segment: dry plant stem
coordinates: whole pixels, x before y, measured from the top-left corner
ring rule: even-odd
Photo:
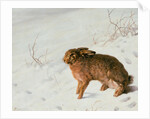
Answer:
[[[60,90],[60,87],[55,75],[54,74],[54,79],[55,79],[57,84]]]
[[[46,49],[45,58],[45,63],[49,62],[47,60],[47,56],[46,58],[48,51],[48,49]]]
[[[95,41],[96,32],[93,37],[93,41],[95,45],[96,43],[96,39]]]
[[[39,59],[45,56],[44,61],[45,59],[45,63],[47,63],[46,57],[48,50],[47,48],[45,55],[42,55],[38,57],[35,56],[36,50],[35,52],[36,41],[38,37],[38,34],[33,44],[32,49],[29,44],[29,47],[28,45],[30,55],[34,61],[35,62],[40,65],[44,64],[44,62],[43,62]],[[33,63],[32,61],[31,64]]]
[[[109,18],[110,25],[113,25],[114,27],[114,32],[110,35],[110,39],[103,44],[104,46],[107,42],[115,40],[119,37],[120,34],[122,37],[126,37],[130,32],[131,34],[132,35],[137,35],[138,33],[136,32],[138,28],[138,26],[135,22],[133,18],[133,17],[135,14],[131,12],[131,15],[127,17],[128,16],[123,17],[122,15],[121,18],[115,22],[113,20],[112,22],[111,15],[114,9],[110,10],[112,11],[107,10],[108,14],[108,18]]]
[[[109,22],[115,26],[115,35],[117,31],[118,30],[119,30],[122,36],[122,33],[119,26],[111,20],[110,14],[111,14],[114,9],[110,10],[112,11],[107,10],[108,12],[108,14]]]
[[[97,111],[98,109],[99,108],[95,107],[96,104],[102,101],[100,100],[95,101],[91,106],[91,109],[86,109],[86,111]]]

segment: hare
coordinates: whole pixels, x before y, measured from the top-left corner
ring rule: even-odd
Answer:
[[[66,64],[69,64],[70,68],[72,71],[73,77],[78,81],[78,85],[76,90],[76,94],[79,94],[78,99],[81,99],[85,90],[89,84],[90,81],[93,80],[97,80],[101,82],[102,84],[101,88],[100,89],[101,91],[105,91],[108,88],[115,89],[115,91],[114,96],[116,97],[122,94],[126,89],[128,84],[132,83],[133,79],[133,77],[128,75],[128,73],[121,62],[119,62],[119,60],[112,56],[100,54],[96,54],[96,52],[91,50],[88,50],[88,48],[79,48],[75,49],[75,48],[67,51],[63,59]]]

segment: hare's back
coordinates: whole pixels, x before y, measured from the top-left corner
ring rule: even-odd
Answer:
[[[106,55],[96,54],[98,55],[96,55],[91,59],[93,63],[95,62],[96,67],[97,65],[99,66],[99,70],[103,70],[108,77],[109,78],[113,79],[114,81],[122,83],[123,82],[126,80],[128,80],[128,73],[121,62],[116,58],[112,56]]]

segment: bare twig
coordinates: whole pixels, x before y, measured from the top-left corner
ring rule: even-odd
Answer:
[[[95,39],[96,32],[93,37],[93,40],[94,44],[98,44],[97,43]]]
[[[48,50],[47,48],[46,50],[46,54],[42,55],[41,55],[38,57],[35,56],[36,50],[35,49],[36,45],[36,41],[39,35],[39,33],[35,39],[34,43],[33,43],[32,48],[31,48],[29,43],[28,47],[30,55],[35,63],[39,64],[40,65],[48,63],[47,62],[46,57]],[[43,57],[45,57],[45,62],[42,62],[42,60],[39,60]],[[32,61],[31,65],[33,63]]]
[[[138,34],[137,29],[138,31],[138,26],[134,20],[133,18],[135,14],[136,13],[131,12],[130,16],[121,16],[119,20],[116,21],[116,22],[112,20],[111,15],[114,10],[113,8],[110,12],[109,8],[107,11],[108,17],[110,24],[114,29],[113,33],[111,33],[109,40],[104,43],[104,46],[107,42],[115,40],[119,37],[121,36],[124,37],[128,36],[129,33],[131,33],[131,35],[136,35]]]
[[[97,111],[98,109],[99,108],[95,107],[96,104],[102,101],[100,100],[95,101],[91,106],[91,109],[86,109],[86,111],[90,111],[88,110],[93,111]]]
[[[54,74],[54,79],[56,82],[60,90],[60,86],[55,75]]]

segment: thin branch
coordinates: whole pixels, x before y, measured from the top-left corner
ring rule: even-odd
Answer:
[[[120,19],[116,21],[116,22],[112,20],[111,15],[113,13],[114,9],[111,10],[111,12],[108,8],[107,11],[108,17],[110,24],[109,29],[111,25],[112,26],[114,30],[113,29],[113,33],[111,33],[109,40],[106,41],[103,45],[104,45],[108,42],[115,40],[119,37],[121,37],[119,36],[126,37],[130,32],[131,34],[132,35],[136,35],[138,34],[137,29],[138,29],[138,25],[136,23],[133,18],[135,14],[136,13],[130,12],[132,13],[128,16],[125,16],[121,15]]]
[[[38,57],[35,56],[36,51],[35,50],[37,38],[38,38],[39,34],[36,36],[36,37],[34,42],[32,46],[32,50],[29,43],[28,47],[29,51],[31,58],[32,56],[33,61],[40,65],[47,63],[46,60],[47,51],[46,49],[46,54],[45,55],[41,55]],[[40,59],[43,57],[45,57],[45,62],[42,62]],[[33,63],[34,62],[30,63],[33,64]]]

